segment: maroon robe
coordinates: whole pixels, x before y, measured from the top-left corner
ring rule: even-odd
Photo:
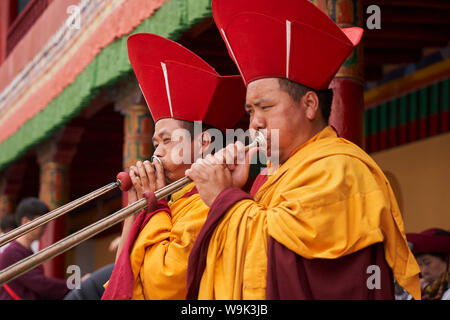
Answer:
[[[0,285],[0,300],[15,300],[14,295],[16,296],[16,299],[27,300],[56,300],[63,299],[69,290],[66,283],[66,280],[62,279],[50,278],[44,275],[44,267],[41,265],[9,282],[6,287]],[[32,255],[33,253],[30,249],[26,248],[17,241],[13,241],[4,251],[0,256],[0,270],[7,268],[15,263]],[[12,291],[12,295],[8,291],[7,288]]]
[[[375,244],[349,255],[336,259],[306,259],[298,255],[269,236],[268,253],[266,299],[305,299],[309,300],[346,299],[360,299],[369,300],[394,299],[394,283],[392,271],[386,261],[384,254],[384,247],[382,243]],[[223,191],[215,200],[211,207],[206,221],[193,247],[188,261],[187,294],[186,298],[192,300],[198,298],[198,291],[205,266],[210,239],[215,229],[228,209],[237,202],[244,199],[251,199],[266,181],[268,176],[262,173],[256,179],[252,187],[250,195],[236,188],[229,188]],[[376,275],[370,266],[379,266],[379,289],[373,287],[372,275]]]

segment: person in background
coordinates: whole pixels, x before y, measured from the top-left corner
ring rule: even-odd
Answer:
[[[6,214],[1,218],[0,227],[1,233],[0,231],[0,236],[9,232],[10,231],[11,231],[17,227],[17,225],[13,214]],[[0,255],[9,245],[9,243],[5,245],[0,247]]]
[[[412,249],[421,270],[422,299],[427,300],[450,300],[449,275],[450,239],[450,232],[436,228],[428,229],[418,234],[412,233],[407,234],[407,238],[412,247]]]
[[[56,300],[61,299],[66,295],[69,290],[64,279],[56,279],[45,276],[43,266],[38,267],[0,287],[0,300],[38,300],[51,299]],[[5,268],[33,254],[31,247],[32,242],[40,238],[45,230],[44,225],[12,241],[4,251],[0,257],[0,270]],[[45,203],[36,198],[25,198],[19,204],[15,213],[15,217],[17,225],[22,225],[50,211]]]

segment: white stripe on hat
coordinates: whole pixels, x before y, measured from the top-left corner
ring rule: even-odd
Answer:
[[[286,63],[286,78],[289,79],[290,60],[291,42],[291,22],[287,20],[286,21]]]
[[[225,32],[223,29],[224,28],[221,28],[221,32],[228,48],[237,67],[239,71],[241,76],[245,82],[246,84],[247,82],[242,72],[238,62],[230,45]]]
[[[166,91],[168,99],[170,111],[171,116],[173,119],[173,112],[171,100],[170,91],[169,87],[167,71],[165,63],[161,62],[161,65],[162,67],[165,80]]]

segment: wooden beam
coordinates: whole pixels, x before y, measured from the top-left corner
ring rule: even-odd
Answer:
[[[376,66],[370,65],[372,66],[366,66],[364,70],[364,77],[365,81],[376,81],[380,80],[383,76],[383,71],[381,66]]]
[[[381,7],[381,22],[383,27],[383,23],[399,23],[422,24],[431,24],[435,25],[438,24],[446,25],[446,26],[450,24],[450,10],[445,10],[437,8],[432,8],[426,7],[422,8],[410,7]]]
[[[448,41],[449,39],[448,34],[443,30],[442,26],[430,25],[401,24],[394,24],[382,23],[381,28],[382,29],[366,30],[365,35],[365,39],[397,39],[404,40],[419,41],[423,39],[427,39],[429,41]]]
[[[421,60],[421,50],[398,50],[392,49],[386,48],[388,49],[376,49],[366,50],[364,53],[364,61],[365,65],[370,66],[379,66],[389,64],[413,63]]]
[[[448,45],[448,41],[439,41],[428,39],[422,39],[414,41],[409,40],[395,39],[386,39],[379,37],[375,38],[369,37],[363,38],[363,44],[364,48],[400,48],[411,49],[429,47],[445,47]]]
[[[379,0],[375,1],[371,0],[364,0],[364,6],[375,4],[381,7],[396,6],[405,7],[428,8],[450,9],[450,2],[447,0]]]

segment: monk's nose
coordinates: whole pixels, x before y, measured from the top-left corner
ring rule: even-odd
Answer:
[[[264,118],[259,116],[255,116],[251,119],[250,123],[249,128],[256,130],[266,129],[266,122]]]

